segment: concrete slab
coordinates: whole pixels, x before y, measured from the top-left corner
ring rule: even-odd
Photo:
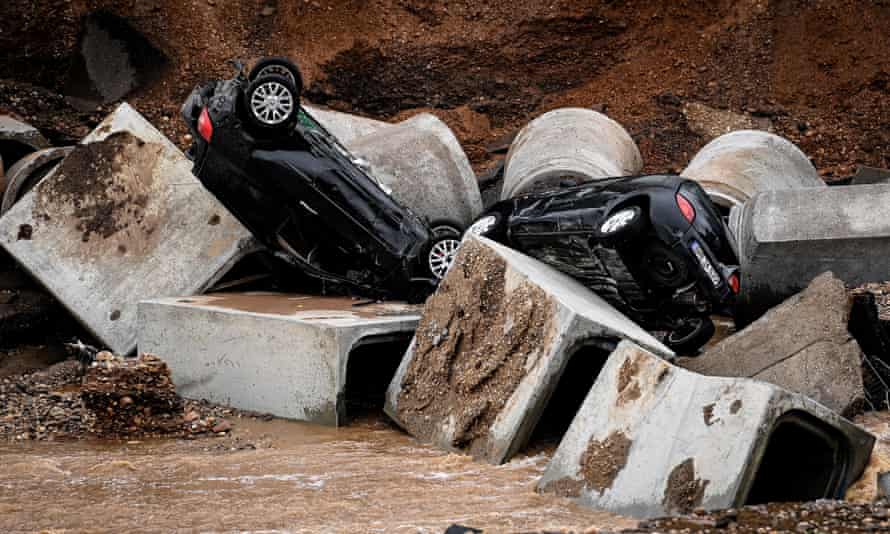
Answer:
[[[582,183],[606,177],[633,175],[641,171],[643,163],[638,147],[628,133],[620,124],[601,113],[589,109],[577,108],[564,108],[548,112],[535,119],[523,128],[513,141],[506,159],[501,199],[511,198],[529,192],[551,188],[563,182]]]
[[[873,436],[813,400],[766,383],[749,379],[707,377],[678,368],[630,342],[622,342],[609,358],[538,484],[538,489],[572,498],[581,505],[642,518],[690,512],[695,508],[718,509],[770,502],[805,501],[821,498],[842,498],[847,487],[858,478],[868,461],[875,440]]]
[[[397,334],[411,335],[419,320],[419,307],[395,303],[354,306],[356,301],[343,297],[245,293],[222,294],[152,300],[139,303],[139,350],[157,355],[167,362],[179,394],[189,398],[202,398],[238,408],[330,425],[342,424],[345,411],[344,394],[349,358],[354,348]]]
[[[699,182],[715,203],[727,209],[744,202],[757,192],[783,189],[826,188],[810,160],[796,145],[781,137],[764,131],[754,130],[739,130],[717,137],[700,150],[681,174],[686,177]]]
[[[864,397],[862,370],[863,351],[847,329],[853,303],[842,282],[829,272],[816,278],[804,291],[788,299],[742,330],[722,341],[698,357],[679,359],[677,363],[687,369],[710,376],[747,377],[763,380],[809,397],[840,413],[844,413]]]
[[[482,211],[482,202],[475,174],[463,149],[451,130],[444,122],[430,114],[422,113],[397,124],[355,140],[348,146],[352,152],[370,163],[370,172],[388,188],[395,199],[435,226],[441,223],[451,224],[461,230],[471,224]]]
[[[387,392],[385,412],[415,437],[448,450],[464,453],[494,464],[505,462],[527,442],[571,358],[585,347],[601,347],[607,355],[618,339],[631,339],[669,359],[673,354],[652,336],[573,279],[532,258],[484,238],[467,235],[450,270],[426,305],[414,338]]]
[[[219,279],[237,260],[256,247],[248,231],[230,215],[191,173],[191,164],[182,153],[129,105],[123,104],[97,127],[56,169],[0,218],[0,244],[100,340],[115,352],[128,354],[136,345],[136,302],[152,297],[199,293]]]
[[[870,282],[883,282],[890,278],[890,194],[890,185],[861,185],[770,191],[759,193],[746,202],[738,214],[736,226],[741,266],[741,290],[738,300],[737,320],[744,326],[770,308],[803,289],[813,278],[826,271],[831,271],[849,286],[854,287]]]

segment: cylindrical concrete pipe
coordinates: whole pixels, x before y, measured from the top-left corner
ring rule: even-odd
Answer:
[[[446,225],[462,231],[482,212],[482,201],[475,174],[461,145],[449,127],[434,115],[422,113],[400,123],[386,126],[385,131],[376,131],[357,139],[347,146],[354,155],[364,159],[369,163],[371,173],[390,190],[393,197],[435,226]]]
[[[794,189],[825,186],[808,157],[796,146],[786,139],[764,131],[740,130],[717,137],[700,150],[682,173],[683,176],[699,182],[715,203],[727,210],[744,202],[757,192],[767,190]]]
[[[642,158],[638,148],[629,134],[621,125],[603,114],[589,109],[575,108],[564,108],[551,111],[536,118],[523,128],[513,142],[506,158],[501,199],[506,199],[528,192],[550,188],[566,180],[581,183],[607,177],[638,174],[642,168]]]
[[[346,147],[351,149],[352,141],[383,128],[391,126],[392,124],[377,120],[318,107],[310,104],[303,104],[303,108]]]

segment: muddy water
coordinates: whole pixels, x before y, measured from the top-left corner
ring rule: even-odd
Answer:
[[[442,532],[451,522],[471,525],[497,532],[561,527],[580,531],[591,527],[616,529],[633,526],[634,521],[577,507],[565,499],[535,494],[533,486],[543,471],[552,450],[524,455],[501,467],[475,463],[466,457],[445,453],[424,445],[373,417],[339,430],[283,421],[236,420],[235,437],[196,440],[113,443],[79,442],[0,445],[0,532],[64,529],[75,532],[194,531],[378,532]],[[235,444],[248,442],[258,445],[255,450],[230,451]]]

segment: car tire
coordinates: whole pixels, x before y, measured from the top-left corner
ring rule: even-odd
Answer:
[[[661,288],[676,289],[687,285],[690,277],[690,272],[687,262],[675,251],[659,242],[646,245],[640,256],[640,267],[645,277],[655,286]]]
[[[427,249],[425,266],[429,274],[437,281],[443,279],[454,260],[458,250],[463,233],[454,226],[450,224],[438,224],[432,226],[430,243]]]
[[[248,75],[248,81],[252,82],[258,78],[273,75],[277,75],[286,77],[293,83],[297,90],[298,95],[302,92],[303,84],[302,76],[299,68],[294,62],[287,58],[283,57],[266,57],[257,62],[250,71]]]
[[[707,317],[694,317],[686,321],[683,321],[684,325],[679,329],[671,330],[665,338],[665,344],[676,353],[680,355],[695,355],[699,349],[711,339],[715,332],[715,327],[713,321]]]
[[[628,241],[641,233],[645,225],[644,215],[641,207],[637,205],[626,205],[615,209],[606,217],[596,230],[596,235],[599,240],[607,244],[615,244]]]
[[[299,93],[295,86],[288,78],[278,75],[270,75],[258,78],[251,82],[243,94],[243,107],[249,123],[260,132],[278,132],[285,131],[292,127],[298,118],[299,108]]]

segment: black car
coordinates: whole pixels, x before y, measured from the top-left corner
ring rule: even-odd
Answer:
[[[429,270],[434,259],[441,264],[442,242],[460,238],[433,232],[423,220],[394,200],[348,151],[299,104],[302,82],[298,67],[285,58],[267,58],[256,64],[246,76],[244,66],[236,64],[238,72],[233,79],[213,81],[197,86],[183,105],[182,115],[196,139],[189,153],[194,162],[193,173],[274,255],[314,277],[374,298],[395,297],[416,300],[433,290],[440,274]]]
[[[611,178],[576,186],[522,196],[497,203],[471,225],[468,232],[494,239],[540,260],[578,280],[646,329],[661,334],[665,343],[676,351],[688,353],[697,349],[711,337],[715,328],[709,317],[712,312],[730,314],[739,289],[738,260],[734,242],[721,217],[702,188],[695,182],[678,176],[655,175],[633,177]]]

